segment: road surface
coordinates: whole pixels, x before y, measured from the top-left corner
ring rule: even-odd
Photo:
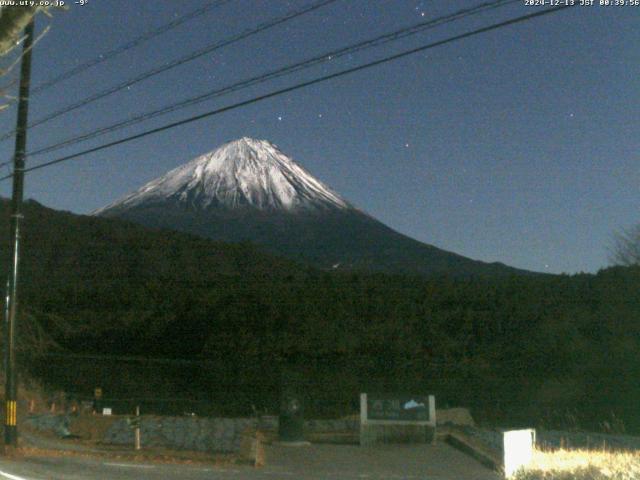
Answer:
[[[304,447],[267,446],[267,466],[257,469],[246,466],[215,466],[142,463],[72,456],[48,457],[33,457],[16,460],[0,458],[0,480],[118,480],[133,479],[232,480],[294,479],[307,480],[497,480],[501,478],[497,473],[486,468],[470,457],[442,443],[435,445],[387,445],[371,447],[364,447],[345,445],[315,445]]]

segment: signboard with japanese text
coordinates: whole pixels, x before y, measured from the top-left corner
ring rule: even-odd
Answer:
[[[360,393],[360,445],[371,445],[377,443],[390,443],[394,442],[409,443],[415,442],[420,443],[435,442],[436,419],[435,395],[374,394]]]
[[[435,428],[436,421],[435,398],[433,395],[376,394],[361,393],[360,406],[361,425],[370,424],[402,424],[431,425]]]
[[[367,420],[374,420],[405,421],[416,421],[429,422],[429,400],[427,396],[384,396],[369,394],[367,397]]]

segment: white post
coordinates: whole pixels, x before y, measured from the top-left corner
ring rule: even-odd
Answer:
[[[435,395],[429,395],[428,398],[429,417],[429,421],[433,429],[433,435],[432,444],[436,444],[436,427],[437,423],[436,414]]]
[[[367,420],[367,394],[365,393],[361,393],[360,398],[360,421],[361,425],[365,424]]]
[[[136,405],[136,420],[137,422],[135,430],[135,450],[139,450],[141,449],[141,445],[140,424],[140,407]]]
[[[524,429],[522,430],[507,431],[503,432],[503,440],[504,456],[503,460],[505,477],[510,478],[522,467],[529,465],[532,461],[535,438],[535,429]]]
[[[360,437],[360,445],[368,445],[367,432],[367,393],[360,393],[360,427],[359,431]]]
[[[435,396],[433,395],[429,395],[428,399],[429,407],[429,420],[431,424],[435,429],[436,426],[436,415]]]

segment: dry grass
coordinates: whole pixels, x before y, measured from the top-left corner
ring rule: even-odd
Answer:
[[[534,451],[533,462],[529,467],[515,475],[515,480],[635,480],[640,479],[640,452],[615,452],[591,450],[561,450],[551,451]]]

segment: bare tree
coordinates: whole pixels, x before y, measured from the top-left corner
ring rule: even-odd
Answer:
[[[66,6],[0,6],[0,78],[2,82],[0,86],[0,111],[6,109],[12,104],[17,103],[18,98],[8,93],[18,82],[19,77],[13,69],[20,64],[24,51],[20,50],[16,55],[16,49],[25,38],[24,30],[35,15],[41,12],[51,18],[51,10],[67,10]],[[33,41],[33,47],[46,35],[50,27],[46,26]]]
[[[640,266],[640,224],[639,224],[615,234],[611,251],[610,260],[615,265],[631,266],[633,265]]]
[[[22,34],[22,32],[31,19],[39,9],[38,7],[2,7],[0,10],[0,56],[6,55],[15,45]]]

